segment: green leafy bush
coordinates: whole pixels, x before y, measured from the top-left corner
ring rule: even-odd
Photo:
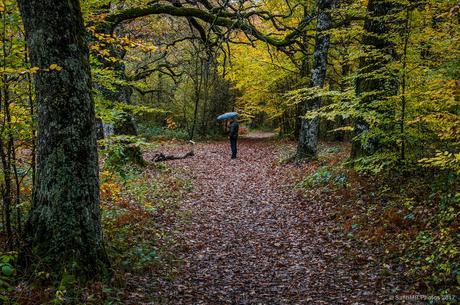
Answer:
[[[142,155],[142,147],[151,146],[139,137],[123,135],[124,136],[112,136],[100,141],[100,144],[105,148],[101,151],[106,157],[104,161],[104,167],[122,173],[124,168],[126,164],[134,163],[135,164],[144,165],[144,161]]]
[[[306,189],[317,187],[322,187],[331,184],[337,187],[344,187],[347,185],[348,177],[347,173],[330,167],[325,166],[320,168],[312,174],[306,176],[303,180],[298,186],[298,187]]]
[[[1,292],[4,292],[13,290],[12,282],[16,273],[16,270],[13,265],[16,258],[16,252],[3,252],[5,253],[0,253],[0,303],[7,302],[8,300],[7,296],[3,295]]]
[[[138,128],[139,133],[144,137],[149,140],[168,139],[174,139],[185,140],[189,138],[187,131],[183,129],[177,128],[171,129],[173,128],[161,127],[151,126],[139,125]]]

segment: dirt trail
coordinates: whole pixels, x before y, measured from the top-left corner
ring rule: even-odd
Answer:
[[[192,212],[191,221],[184,230],[186,247],[181,257],[185,262],[185,271],[173,284],[165,288],[164,302],[168,304],[328,304],[392,304],[388,298],[389,292],[376,274],[369,267],[372,261],[350,262],[346,254],[346,238],[340,236],[333,219],[331,203],[326,198],[320,202],[313,202],[299,195],[294,186],[311,166],[280,165],[276,156],[289,145],[267,139],[267,135],[255,135],[240,140],[238,160],[230,160],[229,144],[225,142],[197,143],[195,158],[169,162],[170,166],[186,171],[193,180],[194,189],[182,207]]]

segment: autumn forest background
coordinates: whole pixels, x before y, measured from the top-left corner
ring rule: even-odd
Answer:
[[[460,122],[459,77],[459,2],[451,0],[142,0],[123,1],[91,0],[0,0],[0,190],[2,211],[0,221],[0,304],[416,304],[456,304],[460,292],[459,227]],[[240,115],[239,160],[230,161],[226,124],[215,119],[219,114],[236,110]]]

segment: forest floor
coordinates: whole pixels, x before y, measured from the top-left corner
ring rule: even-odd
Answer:
[[[321,165],[346,156],[348,151],[346,146],[332,148],[325,143],[322,147],[324,157],[318,161],[299,164],[281,162],[295,149],[293,142],[281,142],[271,138],[271,134],[257,133],[240,139],[238,159],[230,160],[229,144],[225,141],[202,142],[195,145],[195,157],[167,162],[173,169],[184,173],[191,179],[193,186],[180,205],[180,209],[190,214],[189,221],[177,224],[184,245],[177,255],[183,263],[182,269],[172,281],[158,281],[153,293],[157,303],[166,304],[379,304],[395,304],[393,288],[397,279],[382,276],[376,255],[365,248],[354,248],[343,227],[337,220],[337,203],[341,201],[340,194],[320,188],[304,192],[296,187],[308,173],[312,173]],[[174,154],[180,154],[187,150],[186,145],[162,146],[162,151]]]

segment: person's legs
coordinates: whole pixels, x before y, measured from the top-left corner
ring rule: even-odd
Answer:
[[[237,155],[237,139],[232,139],[234,138],[230,139],[231,149],[232,155],[232,159],[235,159]]]

